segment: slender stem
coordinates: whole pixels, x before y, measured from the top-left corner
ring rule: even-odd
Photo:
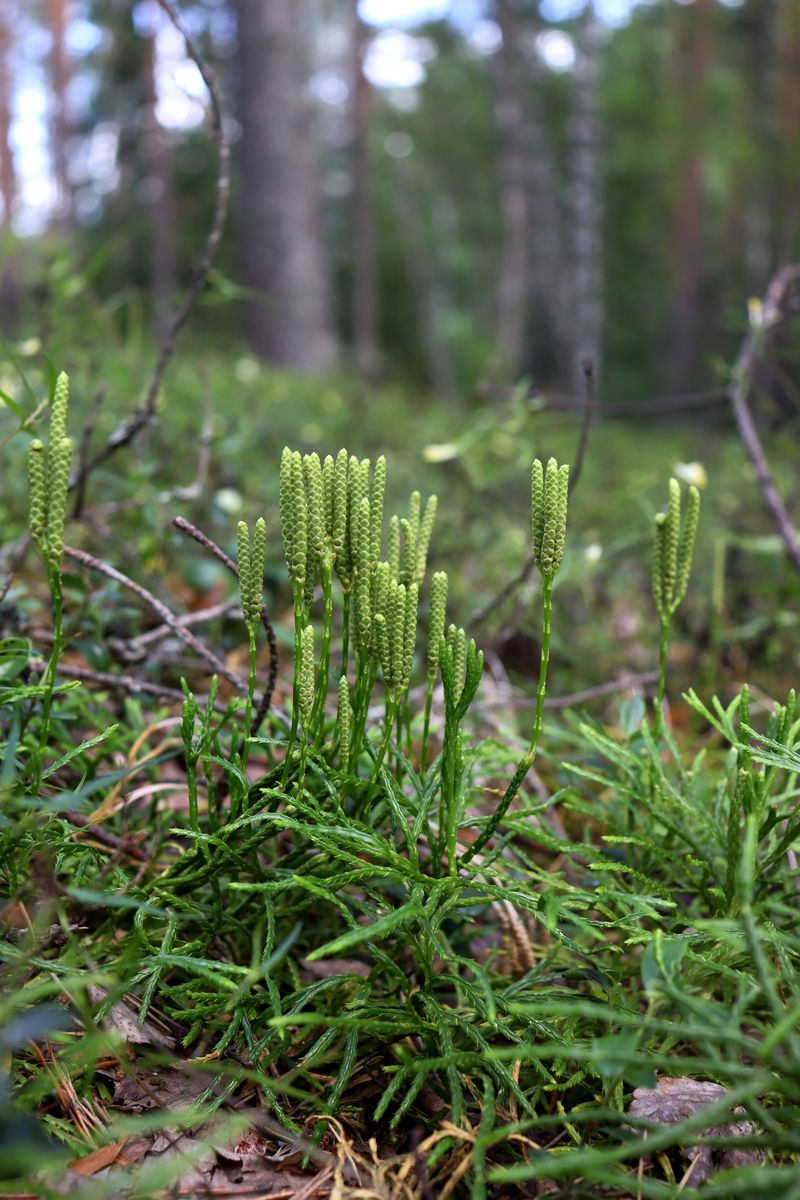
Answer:
[[[47,750],[51,720],[53,695],[58,664],[63,646],[63,602],[60,573],[57,568],[49,568],[48,573],[53,606],[53,639],[51,653],[43,683],[45,689],[42,708],[42,722],[39,743],[39,750],[32,783],[34,793],[38,792],[44,765],[44,760]]]
[[[197,787],[197,758],[188,750],[185,757],[189,811],[189,821],[190,827],[194,833],[199,833],[198,796]],[[208,851],[208,845],[204,843],[204,849]]]
[[[372,800],[374,788],[376,783],[391,740],[392,728],[395,719],[399,714],[399,707],[397,702],[391,695],[387,695],[383,737],[381,741],[370,781],[367,803],[368,809]]]
[[[241,750],[241,769],[245,779],[250,748],[250,739],[252,731],[252,721],[256,680],[256,658],[257,650],[255,629],[249,631],[249,664],[248,691],[246,700],[244,720],[244,738]],[[246,794],[246,785],[240,801],[238,797],[238,793],[231,789],[231,820],[236,820],[241,813],[242,807]]]
[[[345,588],[343,596],[343,620],[342,643],[342,657],[340,675],[346,675],[348,670],[349,650],[350,618],[350,590]]]
[[[529,748],[530,762],[533,762],[542,728],[544,706],[550,651],[553,577],[544,577],[542,591],[543,615],[543,626],[539,677],[535,715]]]
[[[376,671],[367,656],[359,656],[357,667],[357,680],[354,707],[354,715],[350,753],[350,761],[354,768],[361,751],[361,746],[364,738],[369,705],[376,678]]]
[[[657,736],[663,735],[664,729],[663,709],[665,693],[667,661],[670,627],[670,616],[665,616],[661,618],[660,629],[659,672],[657,695],[655,703],[655,728]]]
[[[285,787],[287,782],[297,736],[299,709],[299,668],[301,656],[301,640],[304,614],[302,585],[294,585],[293,589],[294,597],[294,670],[292,711],[290,731],[286,749],[281,785]]]
[[[332,580],[330,568],[323,573],[322,581],[324,601],[324,611],[319,673],[317,690],[315,698],[310,727],[314,734],[321,734],[324,726],[325,714],[325,703],[328,691],[330,668],[330,652],[332,617]]]
[[[422,740],[420,756],[420,778],[424,779],[427,766],[427,757],[432,703],[435,683],[435,679],[429,679],[427,688]]]
[[[469,862],[490,840],[510,805],[516,796],[535,759],[542,728],[550,648],[552,604],[553,576],[544,576],[542,583],[543,625],[539,677],[535,715],[529,746],[519,763],[502,799],[495,812],[477,839],[467,850],[461,860],[462,864]]]

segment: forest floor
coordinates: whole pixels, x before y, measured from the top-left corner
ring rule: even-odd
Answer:
[[[198,362],[178,364],[157,423],[141,444],[91,475],[80,517],[70,517],[60,585],[65,639],[50,679],[54,584],[34,550],[19,563],[1,611],[3,928],[1,1195],[380,1197],[800,1197],[797,884],[796,679],[800,587],[727,425],[597,421],[570,505],[567,550],[555,591],[548,699],[537,764],[494,835],[481,842],[530,735],[542,637],[540,576],[523,570],[529,551],[529,469],[533,456],[575,457],[576,417],[541,413],[518,396],[455,416],[392,389],[354,412],[345,380],[313,385],[265,372],[247,356],[203,362],[210,397],[237,381],[230,403],[198,412]],[[354,722],[364,707],[363,749],[345,763],[333,685],[303,751],[292,744],[294,606],[278,533],[278,463],[284,442],[302,449],[388,456],[387,511],[404,511],[411,488],[440,495],[429,569],[449,572],[448,617],[486,652],[482,681],[452,740],[441,681],[434,690],[430,752],[423,757],[427,588],[407,709],[384,725],[384,694],[351,675]],[[280,659],[271,715],[259,729],[237,687],[250,665],[236,582],[212,554],[170,526],[181,515],[234,554],[237,520],[267,517],[266,598]],[[653,708],[659,633],[650,589],[653,515],[665,502],[669,475],[701,485],[702,513],[689,593],[673,623],[664,730]],[[9,546],[28,518],[21,437],[3,448]],[[779,486],[786,490],[795,471],[790,437],[770,438]],[[73,370],[73,429],[82,427],[92,388]],[[255,693],[264,690],[272,653],[260,631],[255,644]],[[455,805],[455,873],[444,845],[449,802]],[[99,409],[93,435],[102,444],[120,415]],[[324,609],[319,590],[306,611],[319,639]],[[212,660],[184,641],[176,625],[196,632]],[[340,636],[343,593],[334,591],[334,630]],[[376,762],[386,730],[386,767]]]

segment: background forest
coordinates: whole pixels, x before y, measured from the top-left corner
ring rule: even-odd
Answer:
[[[350,362],[364,375],[403,379],[450,404],[522,375],[565,396],[580,393],[579,361],[591,355],[605,400],[640,405],[657,396],[710,389],[720,382],[715,359],[732,360],[746,320],[745,298],[761,294],[772,271],[797,251],[800,184],[800,13],[794,0],[664,3],[480,0],[352,3],[210,0],[183,6],[183,18],[219,78],[228,113],[225,130],[233,151],[233,216],[226,226],[213,295],[222,300],[241,287],[251,347],[265,360],[310,371]],[[157,3],[105,0],[4,1],[0,15],[0,153],[5,239],[3,296],[6,329],[31,323],[31,294],[43,302],[49,268],[65,245],[100,299],[138,289],[153,323],[189,275],[210,219],[216,171],[201,79]],[[229,303],[206,321],[212,335],[223,340],[239,329],[240,307]]]
[[[23,1196],[382,1200],[800,1199],[800,943],[798,934],[800,542],[795,524],[800,403],[800,0],[0,0],[0,1192]]]

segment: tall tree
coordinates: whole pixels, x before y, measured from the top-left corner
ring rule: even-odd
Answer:
[[[579,395],[584,387],[584,359],[593,360],[595,378],[601,378],[604,307],[603,303],[602,188],[599,100],[600,33],[592,1],[588,1],[580,20],[576,41],[576,59],[574,73],[574,106],[571,121],[570,147],[573,302],[573,388]]]
[[[789,262],[798,254],[798,236],[800,232],[800,7],[795,0],[777,0],[778,88],[778,106],[780,127],[778,202],[779,262]]]
[[[703,220],[703,180],[704,160],[702,138],[706,108],[708,77],[712,59],[712,0],[697,0],[689,9],[673,5],[671,51],[671,101],[674,106],[676,126],[675,148],[676,174],[670,239],[672,271],[670,370],[672,385],[677,391],[696,385],[702,304],[704,265],[702,226]]]
[[[143,197],[149,208],[150,224],[150,281],[156,328],[162,327],[170,299],[176,289],[176,216],[174,167],[168,134],[158,121],[157,48],[157,29],[153,28],[145,37],[142,60],[142,153],[146,175],[144,181]]]
[[[54,178],[57,191],[56,212],[56,222],[63,227],[69,226],[72,219],[72,192],[69,174],[69,144],[71,125],[68,103],[68,89],[70,78],[70,68],[66,42],[66,35],[68,19],[68,0],[49,0],[48,14],[51,43],[50,58],[50,82],[52,94],[51,145]]]
[[[0,195],[3,204],[2,219],[2,227],[7,230],[12,226],[17,189],[17,184],[14,157],[10,137],[12,106],[12,88],[13,80],[12,63],[13,29],[12,21],[13,11],[10,0],[0,0]]]
[[[332,361],[336,348],[330,320],[329,295],[320,227],[317,166],[301,60],[299,0],[234,0],[238,21],[239,113],[242,126],[241,151],[241,220],[246,282],[259,296],[247,306],[248,329],[254,350],[266,358],[305,370],[322,369]]]
[[[364,71],[364,55],[366,47],[365,29],[358,12],[358,0],[352,2],[351,81],[352,111],[352,211],[351,231],[352,243],[352,316],[354,357],[357,371],[365,380],[374,377],[378,364],[377,324],[378,318],[378,299],[374,191],[374,182],[369,141],[369,119],[371,104],[371,88]]]
[[[502,371],[513,377],[520,368],[526,322],[529,273],[528,239],[529,227],[523,87],[524,65],[520,49],[518,0],[495,0],[495,11],[502,38],[495,77],[495,108],[498,148],[497,172],[501,218],[501,242],[496,291],[495,342]]]

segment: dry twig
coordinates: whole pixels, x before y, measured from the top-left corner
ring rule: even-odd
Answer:
[[[218,166],[214,214],[201,258],[195,267],[191,283],[184,299],[168,323],[141,406],[113,432],[105,446],[92,458],[85,461],[70,482],[73,487],[80,485],[87,475],[121,448],[127,445],[150,424],[155,414],[158,395],[178,338],[190,315],[196,301],[207,281],[221,238],[227,213],[230,188],[230,151],[224,128],[224,107],[221,92],[215,76],[186,27],[172,0],[156,0],[184,40],[188,54],[197,67],[209,94],[213,134],[217,152]]]
[[[773,478],[750,411],[748,402],[759,366],[763,360],[770,339],[774,332],[787,319],[786,302],[790,288],[800,280],[800,264],[783,266],[772,279],[765,294],[758,328],[751,328],[744,340],[734,368],[732,380],[727,391],[740,437],[756,473],[757,481],[763,497],[772,514],[787,551],[795,566],[800,570],[800,540]]]
[[[157,613],[161,620],[197,654],[207,662],[217,674],[229,681],[239,692],[246,694],[249,686],[239,675],[234,672],[180,622],[167,607],[142,585],[131,579],[113,567],[85,551],[65,545],[64,552],[66,556],[105,575],[135,593]]]

